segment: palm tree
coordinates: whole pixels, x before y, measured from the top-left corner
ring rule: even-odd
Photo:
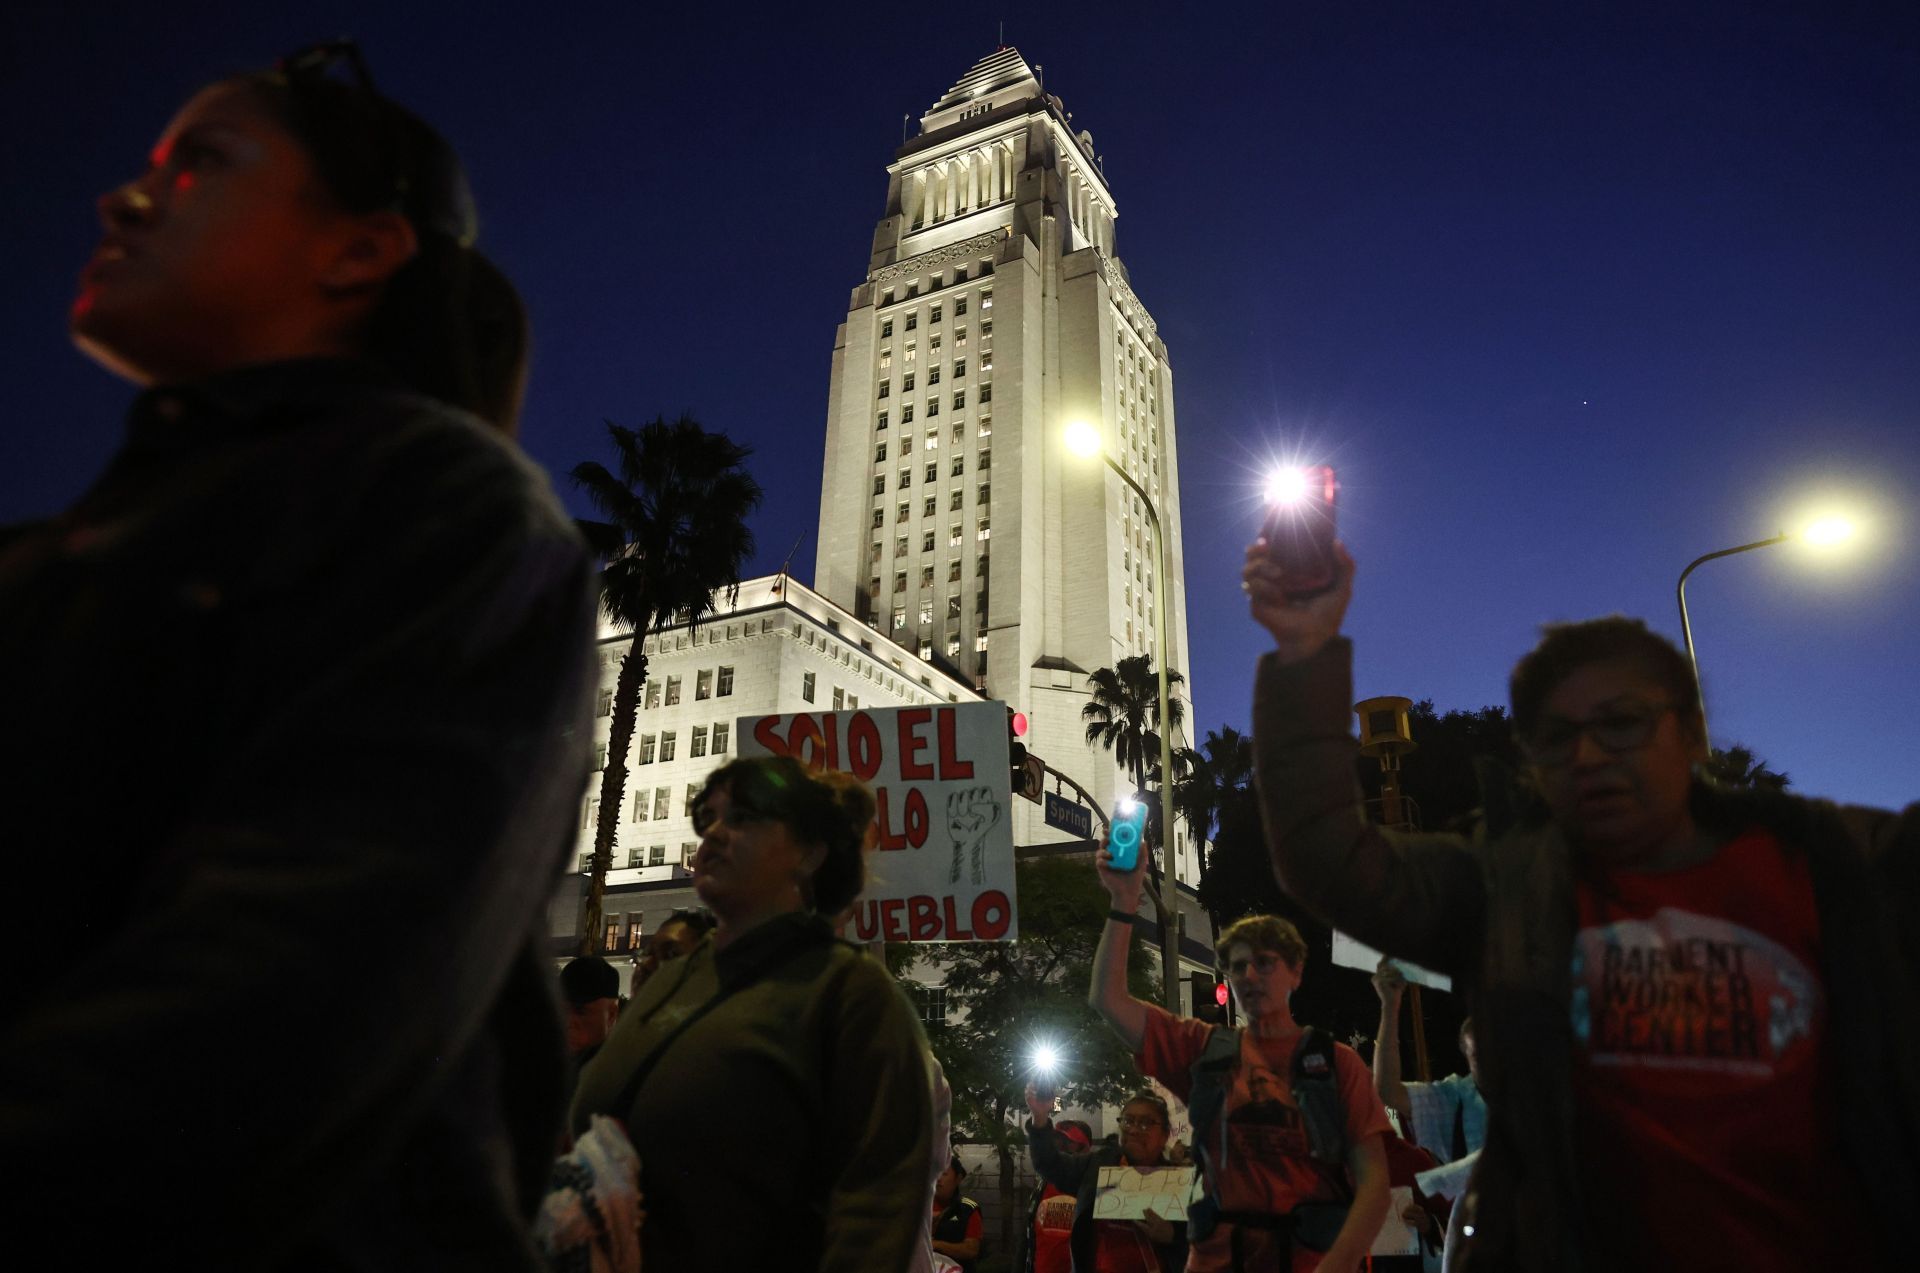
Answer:
[[[1724,786],[1765,790],[1782,791],[1790,784],[1789,774],[1773,770],[1749,748],[1736,743],[1722,749],[1714,749],[1703,767],[1710,778]]]
[[[610,866],[628,774],[627,763],[647,668],[643,639],[674,621],[695,627],[714,609],[716,592],[736,596],[742,567],[754,549],[754,538],[744,521],[761,504],[762,488],[740,467],[751,451],[683,416],[670,424],[662,417],[635,430],[607,422],[617,462],[615,472],[592,460],[575,465],[570,476],[607,521],[580,521],[581,530],[605,563],[601,575],[601,604],[607,618],[630,629],[630,645],[621,663],[613,701],[607,757],[602,776],[581,953],[592,953],[601,923],[606,874]]]
[[[1132,776],[1138,798],[1145,801],[1149,768],[1159,782],[1160,727],[1158,675],[1148,655],[1136,655],[1121,659],[1113,668],[1100,668],[1089,676],[1090,699],[1082,708],[1088,745],[1099,744]],[[1170,1005],[1177,1004],[1177,960],[1168,942],[1173,903],[1163,889],[1164,829],[1159,826],[1157,801],[1148,803],[1150,833],[1162,852],[1147,854],[1149,879],[1155,903],[1156,932],[1163,959],[1163,996]],[[1178,730],[1184,722],[1184,703],[1172,693],[1185,679],[1179,671],[1167,670],[1169,698],[1167,728]]]
[[[1251,785],[1252,777],[1251,739],[1229,725],[1218,731],[1209,731],[1200,749],[1182,749],[1175,757],[1176,778],[1172,804],[1177,815],[1185,821],[1192,833],[1201,884],[1204,889],[1208,866],[1205,845],[1211,839],[1221,811],[1228,801]]]

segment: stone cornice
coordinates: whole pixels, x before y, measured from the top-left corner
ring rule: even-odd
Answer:
[[[1011,230],[1003,227],[923,253],[894,264],[882,267],[871,274],[869,281],[875,283],[889,282],[905,276],[916,275],[948,262],[975,257],[984,251],[1006,240]]]

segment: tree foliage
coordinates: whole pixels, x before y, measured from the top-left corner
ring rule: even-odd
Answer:
[[[645,637],[674,621],[694,627],[715,608],[715,595],[735,589],[755,542],[745,520],[762,501],[762,488],[741,468],[750,451],[684,415],[670,424],[660,417],[637,430],[607,423],[616,461],[613,471],[595,460],[576,464],[570,475],[607,521],[580,521],[580,529],[603,561],[600,602],[607,617],[630,628],[632,636],[616,682],[606,764],[602,773],[581,951],[590,954],[598,941],[606,874],[611,862],[628,772],[627,763],[646,674]]]
[[[1778,791],[1782,791],[1791,783],[1788,773],[1773,770],[1747,747],[1736,743],[1725,748],[1713,750],[1703,768],[1707,777],[1722,786]]]
[[[1014,942],[913,946],[902,971],[921,980],[944,979],[948,1024],[929,1028],[929,1040],[953,1091],[952,1123],[955,1140],[992,1146],[998,1154],[1004,1186],[1011,1187],[1015,1157],[1024,1153],[1024,1089],[1032,1074],[1033,1050],[1041,1041],[1052,1045],[1062,1058],[1060,1092],[1068,1104],[1095,1106],[1116,1102],[1142,1083],[1128,1051],[1086,1002],[1091,965],[1110,903],[1087,859],[1055,857],[1021,861],[1015,867],[1020,936]],[[1129,983],[1136,996],[1153,1001],[1158,987],[1150,956],[1137,941],[1130,951]]]

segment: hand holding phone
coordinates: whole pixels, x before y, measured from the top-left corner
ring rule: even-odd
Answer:
[[[1280,471],[1268,485],[1268,511],[1262,529],[1268,558],[1282,567],[1285,592],[1290,599],[1303,599],[1323,594],[1333,587],[1339,575],[1334,552],[1336,525],[1335,510],[1338,485],[1333,467],[1321,465]]]

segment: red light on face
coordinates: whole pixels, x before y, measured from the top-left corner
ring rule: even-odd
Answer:
[[[1011,722],[1012,733],[1017,737],[1025,737],[1028,731],[1028,719],[1025,713],[1012,713]]]
[[[1227,1003],[1229,998],[1229,990],[1227,985],[1223,983],[1216,984],[1215,996],[1217,1004],[1224,1007]]]

